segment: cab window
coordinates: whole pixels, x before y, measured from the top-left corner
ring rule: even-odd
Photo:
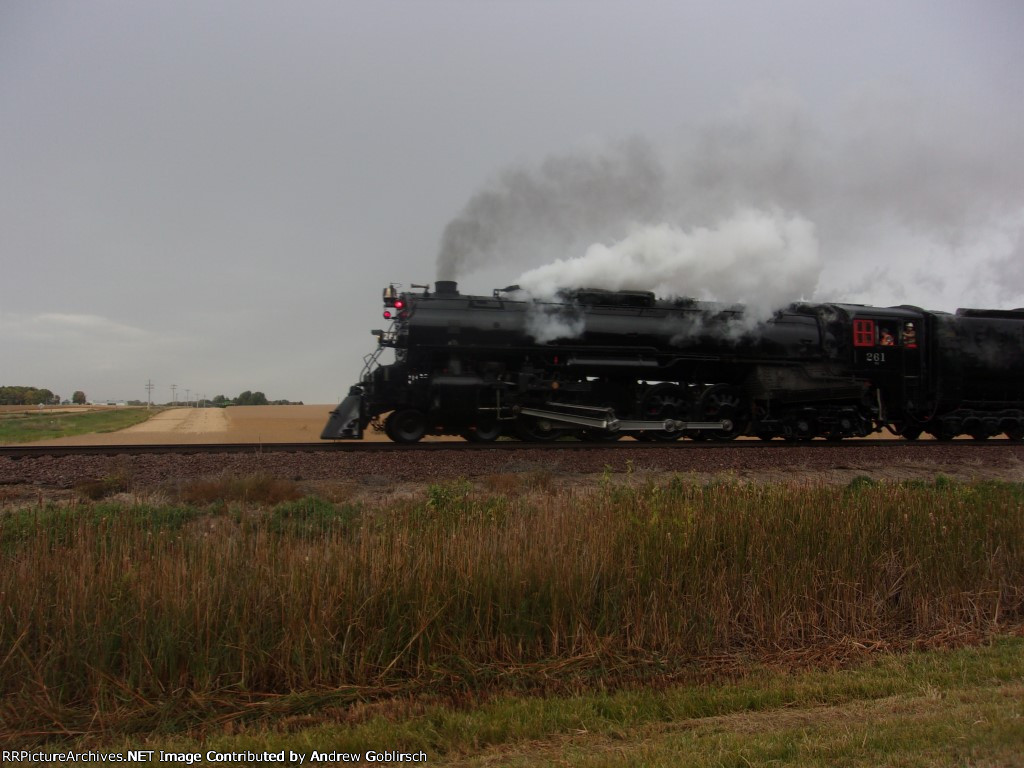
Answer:
[[[877,346],[890,347],[896,346],[899,332],[896,324],[892,323],[878,323],[878,327]]]
[[[873,320],[860,318],[853,321],[853,339],[855,347],[871,347],[875,345],[875,324]]]

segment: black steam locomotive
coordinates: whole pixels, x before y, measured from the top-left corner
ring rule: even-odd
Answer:
[[[391,286],[384,290],[385,319],[393,320],[388,330],[374,330],[379,347],[368,357],[361,380],[331,414],[322,439],[360,439],[368,426],[383,430],[394,442],[413,443],[430,434],[453,434],[484,443],[504,435],[537,442],[570,435],[586,440],[612,440],[627,435],[643,440],[730,440],[742,435],[793,440],[863,436],[886,429],[913,441],[925,432],[943,441],[965,434],[979,440],[1003,434],[1012,440],[1024,439],[1024,310],[961,309],[952,314],[905,306],[882,308],[863,305],[798,303],[754,323],[743,308],[685,299],[659,300],[649,291],[564,290],[547,302],[526,297],[513,286],[486,296],[461,295],[452,281],[438,281],[432,293],[424,285],[405,293]],[[387,347],[395,350],[395,363],[379,365],[378,358]]]

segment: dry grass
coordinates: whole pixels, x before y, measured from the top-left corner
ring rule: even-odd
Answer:
[[[130,482],[127,476],[120,474],[99,478],[92,478],[79,481],[74,488],[76,495],[82,499],[95,501],[128,491],[130,487]]]
[[[514,496],[478,495],[467,481],[431,486],[423,499],[399,505],[363,507],[295,496],[299,488],[289,481],[226,477],[180,487],[177,505],[87,504],[34,508],[1,518],[0,623],[0,717],[10,735],[148,728],[156,723],[303,711],[414,691],[444,692],[456,697],[510,689],[564,689],[670,677],[697,659],[893,642],[953,631],[983,634],[1024,614],[1024,493],[1019,485],[878,485],[863,480],[846,489],[673,483],[548,494],[543,491]]]
[[[206,504],[235,501],[250,504],[272,505],[301,498],[304,493],[295,481],[266,474],[246,475],[242,476],[225,473],[220,475],[182,481],[173,485],[169,490],[173,498],[181,502],[192,504]]]

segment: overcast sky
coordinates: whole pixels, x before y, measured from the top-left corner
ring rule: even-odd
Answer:
[[[66,398],[79,388],[95,399],[145,399],[148,379],[159,402],[170,399],[172,385],[210,396],[259,389],[272,398],[334,403],[357,378],[381,321],[380,291],[385,284],[434,281],[446,231],[485,233],[457,261],[461,289],[486,294],[530,269],[629,237],[636,227],[711,228],[746,208],[807,224],[816,235],[822,264],[807,298],[914,304],[950,311],[958,306],[1024,307],[1024,4],[1011,0],[605,2],[453,1],[359,2],[4,0],[0,4],[0,385],[46,386]]]

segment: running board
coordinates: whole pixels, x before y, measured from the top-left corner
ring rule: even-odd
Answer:
[[[626,432],[662,431],[672,433],[681,431],[718,430],[728,429],[730,425],[725,421],[705,422],[698,422],[667,419],[659,421],[621,420],[617,419],[612,410],[587,407],[586,410],[604,411],[603,417],[594,417],[577,415],[526,407],[518,408],[519,414],[591,428],[606,430],[613,433]]]

